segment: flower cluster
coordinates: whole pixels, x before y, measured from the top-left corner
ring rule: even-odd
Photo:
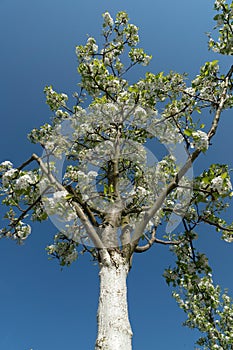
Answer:
[[[201,100],[203,104],[205,100],[208,101],[213,101],[214,104],[218,99],[221,94],[222,90],[222,86],[221,85],[222,81],[219,79],[217,77],[219,70],[218,60],[212,60],[214,61],[207,62],[200,68],[200,72],[192,82],[192,87],[195,92],[198,96],[200,98],[201,98],[199,105],[201,109],[202,107]]]
[[[208,149],[209,145],[209,140],[208,136],[204,131],[198,130],[192,133],[193,140],[192,147],[199,149],[203,151],[206,151]]]
[[[214,5],[216,10],[219,10],[225,5],[226,1],[224,0],[215,0],[215,1]]]
[[[110,12],[105,12],[103,15],[104,22],[103,26],[105,27],[107,26],[112,27],[114,24],[114,22],[110,14],[108,13]]]
[[[128,41],[129,46],[136,46],[138,44],[139,40],[138,31],[138,27],[132,24],[128,24],[124,31],[126,37],[127,43]]]
[[[218,28],[219,34],[219,36],[217,40],[213,39],[209,33],[209,48],[216,52],[226,55],[232,55],[233,53],[233,44],[232,46],[233,40],[233,10],[232,12],[233,7],[232,3],[228,4],[225,0],[216,0],[214,5],[215,9],[219,12],[214,18],[216,22],[216,27],[214,28]]]
[[[147,66],[149,64],[152,57],[151,55],[148,55],[144,53],[143,49],[137,48],[132,48],[129,53],[129,56],[133,63],[134,62],[141,62],[143,66]]]
[[[108,91],[108,95],[114,95],[114,99],[116,100],[118,95],[125,92],[125,85],[126,83],[121,77],[124,72],[124,65],[121,61],[121,57],[127,45],[131,48],[129,55],[130,61],[129,66],[138,63],[144,65],[148,65],[151,58],[152,57],[144,53],[143,49],[135,49],[135,46],[139,43],[138,28],[134,25],[128,23],[128,15],[124,12],[117,13],[115,23],[109,12],[104,12],[103,17],[104,21],[103,26],[103,35],[106,41],[103,49],[98,52],[98,47],[94,38],[90,37],[87,41],[86,45],[80,45],[76,47],[76,52],[79,62],[78,72],[81,74],[81,85],[92,97],[100,97],[104,92]],[[126,66],[125,71],[128,70]]]
[[[232,186],[229,173],[228,166],[226,165],[212,164],[206,172],[205,170],[201,176],[196,178],[194,186],[200,189],[205,191],[202,195],[206,197],[207,196],[212,195],[212,198],[218,199],[220,204],[221,199],[227,196],[232,196]],[[213,196],[213,191],[214,193],[214,198]]]
[[[98,44],[97,46],[96,41],[93,37],[89,37],[85,46],[80,45],[76,47],[76,54],[78,58],[82,61],[89,61],[94,54],[98,52]]]
[[[78,255],[78,253],[76,249],[77,244],[75,242],[71,241],[65,236],[62,234],[56,234],[54,240],[54,244],[47,246],[46,251],[47,249],[48,255],[49,255],[60,260],[60,265],[63,266],[68,266],[77,259]]]
[[[28,173],[24,175],[19,177],[16,181],[15,188],[20,190],[22,189],[26,189],[32,185],[32,177],[30,173]]]
[[[204,334],[197,342],[198,345],[202,346],[206,349],[213,349],[230,350],[233,342],[233,308],[232,301],[225,292],[221,297],[221,291],[219,286],[214,285],[210,268],[206,256],[196,252],[192,242],[191,246],[187,243],[173,249],[177,259],[175,268],[166,270],[164,276],[168,284],[171,284],[178,289],[173,291],[173,296],[187,315],[187,319],[184,324],[191,328],[196,328]],[[196,237],[189,232],[189,242]]]
[[[43,125],[38,129],[34,128],[28,135],[29,140],[33,143],[39,143],[44,144],[47,139],[49,138],[53,131],[52,126],[49,124],[47,123]]]
[[[211,180],[211,188],[215,191],[216,191],[220,194],[225,194],[230,192],[231,190],[232,192],[232,186],[231,182],[229,178],[223,178],[222,176],[218,176]]]
[[[25,190],[29,189],[38,181],[38,177],[36,173],[37,172],[30,171],[26,172],[11,168],[11,169],[7,170],[2,176],[2,184],[5,189],[7,189],[10,185],[14,190],[15,191],[20,191],[17,193],[20,193]]]
[[[13,164],[9,161],[5,161],[1,163],[0,166],[0,172],[4,172],[11,169],[13,166]]]
[[[56,110],[60,108],[62,106],[66,106],[66,101],[68,100],[68,96],[66,94],[62,93],[58,93],[53,90],[52,86],[46,86],[44,90],[44,91],[46,95],[46,102],[52,110]]]
[[[26,239],[31,233],[31,229],[30,225],[23,223],[20,220],[17,225],[15,227],[15,232],[13,236],[13,238],[19,241],[20,242]]]
[[[4,188],[6,188],[10,185],[11,181],[17,177],[18,171],[19,170],[15,169],[12,168],[8,170],[2,175],[2,184]]]
[[[67,195],[68,197],[68,192],[64,190],[60,190],[62,191],[57,191],[53,193],[53,195],[48,196],[44,195],[43,198],[43,203],[47,214],[52,216],[53,215],[57,215],[60,219],[61,221],[66,222],[73,221],[77,216],[74,210],[67,200],[66,199]]]

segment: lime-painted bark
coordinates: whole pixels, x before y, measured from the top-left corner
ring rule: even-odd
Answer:
[[[95,350],[132,350],[132,332],[128,316],[127,293],[127,286],[126,282],[129,269],[129,263],[122,258],[121,254],[115,251],[111,256],[111,263],[100,265],[100,270],[99,274],[100,280],[100,291],[98,313],[97,317],[98,323],[98,333],[96,343]]]

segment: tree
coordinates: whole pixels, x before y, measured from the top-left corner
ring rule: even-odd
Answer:
[[[233,343],[232,304],[226,293],[221,294],[220,286],[214,286],[207,257],[195,249],[195,241],[198,237],[194,230],[203,223],[214,226],[228,242],[232,240],[233,224],[228,225],[223,218],[223,212],[230,205],[228,200],[233,194],[227,165],[214,164],[193,179],[192,165],[202,154],[207,152],[219,125],[220,116],[224,110],[233,106],[232,87],[233,65],[224,75],[219,72],[218,61],[207,62],[200,68],[200,73],[188,86],[185,75],[172,72],[166,75],[162,72],[155,74],[147,72],[143,78],[134,83],[127,82],[127,73],[138,64],[148,66],[151,57],[138,47],[139,40],[137,27],[129,22],[126,12],[119,12],[114,21],[107,11],[103,16],[103,48],[99,49],[94,38],[89,37],[86,44],[77,46],[78,70],[81,77],[79,93],[74,93],[74,107],[68,107],[68,95],[54,91],[52,85],[45,88],[47,104],[54,113],[52,124],[45,124],[39,129],[33,129],[29,136],[30,141],[41,144],[43,150],[42,157],[35,154],[16,168],[8,160],[0,164],[3,204],[9,207],[5,216],[9,225],[1,230],[1,236],[15,239],[21,244],[31,232],[29,220],[43,221],[50,217],[60,231],[54,238],[54,244],[47,247],[48,253],[59,260],[62,266],[71,264],[77,257],[79,252],[89,253],[98,262],[100,271],[100,292],[98,314],[98,333],[95,349],[131,349],[132,332],[128,316],[126,279],[131,267],[134,253],[142,253],[152,248],[154,244],[168,245],[176,258],[176,266],[165,271],[164,275],[168,283],[174,286],[174,296],[180,306],[187,314],[186,324],[192,328],[198,328],[204,335],[197,343],[207,349],[231,349]],[[214,7],[218,12],[215,18],[219,32],[218,40],[209,37],[209,48],[223,55],[232,55],[233,25],[233,3],[228,4],[223,0],[217,0]],[[157,139],[167,151],[158,162],[152,151]],[[199,115],[204,113],[209,116],[205,126]]]

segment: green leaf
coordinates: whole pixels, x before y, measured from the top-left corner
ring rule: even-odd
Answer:
[[[222,16],[221,14],[216,14],[218,15],[215,15],[213,19],[216,20],[220,19]]]
[[[110,184],[109,189],[112,194],[114,192],[114,188],[113,184]]]
[[[190,136],[192,135],[192,130],[190,129],[185,129],[184,132],[185,135]]]
[[[68,200],[69,199],[73,198],[75,196],[72,194],[67,194],[65,198],[66,199]]]
[[[107,195],[108,193],[108,187],[105,183],[104,185],[104,195]]]
[[[214,65],[218,64],[219,60],[213,60],[212,62],[212,66],[216,66]]]
[[[209,184],[210,182],[210,180],[208,176],[204,176],[202,179],[202,180],[205,184]]]
[[[222,179],[224,179],[228,177],[228,173],[226,172],[225,172],[221,174]]]

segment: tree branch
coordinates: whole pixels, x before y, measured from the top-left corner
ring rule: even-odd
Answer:
[[[73,205],[77,214],[84,226],[86,230],[88,235],[92,241],[96,248],[98,248],[100,253],[101,261],[101,262],[105,264],[109,264],[111,263],[109,254],[105,248],[102,241],[98,235],[96,231],[78,203],[74,201],[72,201],[72,205]],[[66,188],[61,184],[56,179],[47,169],[41,158],[36,155],[37,154],[32,154],[32,158],[37,161],[37,162],[41,168],[42,171],[47,177],[50,180],[51,184],[56,186],[58,190],[65,191],[67,192]]]
[[[175,241],[166,241],[156,238],[156,229],[153,229],[151,238],[150,239],[145,236],[148,241],[148,243],[146,245],[142,246],[138,246],[138,245],[134,248],[134,252],[139,253],[145,252],[145,251],[149,250],[154,243],[156,243],[164,245],[177,245],[181,243],[182,241],[183,240]]]
[[[208,133],[208,136],[209,140],[215,135],[218,125],[221,113],[223,109],[225,101],[226,101],[227,90],[229,85],[229,81],[233,73],[233,65],[232,65],[225,78],[225,85],[219,102],[218,105],[214,119],[212,123],[212,125]]]
[[[74,200],[76,200],[81,206],[86,214],[90,220],[93,226],[97,227],[99,226],[91,210],[86,202],[82,202],[78,196],[78,195],[73,187],[69,185],[70,186],[66,186],[67,191],[73,195]],[[71,197],[72,202],[73,204],[73,201]]]
[[[221,225],[217,222],[216,223],[211,221],[211,220],[206,219],[206,218],[201,216],[200,219],[202,221],[209,224],[209,225],[214,226],[220,230],[229,232],[233,232],[233,228],[228,228]]]
[[[23,163],[17,168],[19,172],[21,170],[33,161],[36,159],[33,157],[33,154],[28,160]]]
[[[146,213],[144,217],[136,226],[134,234],[131,241],[132,253],[136,247],[140,238],[142,235],[149,221],[158,211],[162,206],[168,194],[169,194],[177,187],[180,180],[185,175],[202,151],[200,149],[196,149],[191,155],[189,155],[188,159],[184,165],[176,175],[167,187],[162,192],[150,209]],[[224,104],[226,100],[226,96],[229,83],[229,80],[233,73],[233,64],[230,69],[225,78],[225,86],[223,90],[222,95],[218,104],[218,107],[216,111],[215,116],[213,120],[212,125],[208,133],[209,140],[215,135],[219,122],[222,110],[223,110]]]

